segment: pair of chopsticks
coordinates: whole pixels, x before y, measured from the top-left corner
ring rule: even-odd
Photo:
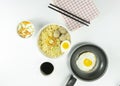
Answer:
[[[76,21],[87,26],[89,26],[90,22],[75,15],[57,6],[50,3],[49,5],[51,6],[48,6],[49,8],[58,12]]]

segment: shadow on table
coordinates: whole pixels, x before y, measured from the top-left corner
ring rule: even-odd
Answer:
[[[36,36],[40,30],[40,28],[41,30],[44,25],[45,27],[45,25],[50,23],[51,22],[45,19],[39,18],[33,18],[35,19],[30,19],[30,21],[34,24],[35,28],[35,31],[34,36]]]

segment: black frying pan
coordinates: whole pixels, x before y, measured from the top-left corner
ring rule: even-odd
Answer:
[[[99,47],[93,44],[88,43],[85,43],[77,45],[77,47],[72,54],[70,60],[70,66],[72,71],[74,75],[78,77],[80,79],[88,81],[92,81],[97,79],[103,75],[107,67],[108,61],[107,62],[107,57],[103,50]],[[87,72],[80,70],[76,64],[76,62],[79,57],[82,53],[86,53],[84,52],[91,52],[95,54],[96,58],[96,64],[94,68],[89,72]],[[73,86],[76,80],[72,75],[66,85],[67,86]]]

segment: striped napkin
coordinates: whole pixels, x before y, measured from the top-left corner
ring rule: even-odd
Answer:
[[[77,16],[82,18],[88,21],[90,21],[94,19],[99,13],[99,12],[93,1],[94,0],[53,0],[54,4],[67,11],[71,13],[76,15]],[[81,24],[78,22],[64,15],[62,15],[69,30],[71,31],[79,28],[83,26],[83,24]]]

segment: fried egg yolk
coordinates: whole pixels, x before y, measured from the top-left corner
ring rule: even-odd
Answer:
[[[92,61],[90,59],[86,58],[84,61],[84,65],[88,67],[90,67],[92,65]]]

